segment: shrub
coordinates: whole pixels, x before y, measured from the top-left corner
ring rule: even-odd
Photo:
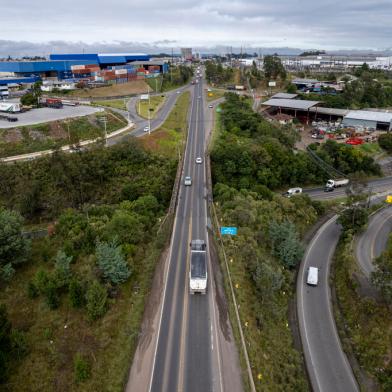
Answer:
[[[35,282],[29,282],[28,285],[27,290],[27,294],[30,299],[33,299],[38,297],[39,293],[39,291],[37,287],[34,283]]]
[[[60,299],[58,290],[58,286],[56,280],[52,278],[50,278],[47,283],[44,293],[47,305],[48,305],[51,310],[57,309],[60,303]]]
[[[73,256],[67,256],[65,252],[61,250],[57,253],[55,260],[55,268],[56,280],[59,287],[62,287],[68,284],[71,274],[70,264],[72,260]]]
[[[70,283],[69,286],[69,297],[72,307],[76,308],[80,308],[84,306],[86,301],[85,294],[85,290],[83,286],[80,281],[76,278],[73,278]]]
[[[87,291],[86,296],[87,303],[86,305],[87,309],[87,313],[90,320],[95,320],[102,316],[106,313],[107,307],[107,292],[106,288],[101,285],[98,281],[93,281],[90,285]]]
[[[79,353],[77,353],[74,358],[74,374],[75,380],[77,383],[82,382],[86,380],[90,377],[91,371],[90,365],[86,359]]]
[[[13,268],[11,263],[7,263],[9,264],[4,265],[1,270],[1,279],[6,282],[9,282],[12,278],[15,272],[15,269]]]

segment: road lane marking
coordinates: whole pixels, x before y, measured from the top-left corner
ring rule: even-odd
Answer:
[[[165,282],[163,296],[163,300],[161,305],[160,312],[158,328],[156,340],[156,344],[154,352],[153,363],[149,385],[148,391],[151,392],[152,390],[152,386],[155,370],[157,354],[158,347],[160,336],[163,314],[164,305],[166,301],[167,288],[168,278],[169,273],[172,262],[172,257],[173,245],[176,231],[175,229],[177,225],[178,217],[178,204],[177,206],[175,216],[173,224],[172,234],[169,255],[169,261],[166,268],[165,273]],[[189,144],[188,139],[189,141],[189,130],[191,121],[191,117],[189,120],[188,129],[187,142],[185,152],[184,162],[187,155],[187,151]],[[180,181],[180,187],[183,187],[182,180],[182,175]],[[194,104],[194,96],[192,96],[192,107]],[[185,193],[186,198],[186,192],[181,192],[180,188],[179,199],[182,193]]]

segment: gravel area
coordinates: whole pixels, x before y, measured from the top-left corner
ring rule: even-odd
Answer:
[[[33,109],[23,113],[10,114],[18,118],[18,122],[9,122],[6,120],[0,120],[0,129],[13,128],[21,126],[44,123],[59,120],[84,116],[99,112],[104,109],[81,105],[79,106],[64,106],[60,109],[50,108],[45,108]]]

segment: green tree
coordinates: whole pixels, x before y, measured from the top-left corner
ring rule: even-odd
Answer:
[[[131,274],[129,267],[123,255],[121,246],[117,244],[116,239],[111,240],[113,241],[107,242],[97,242],[96,247],[96,252],[97,264],[102,273],[104,278],[108,280],[113,284],[119,284],[124,282],[128,279]]]
[[[297,88],[295,84],[289,83],[286,88],[286,92],[288,93],[295,94],[297,92]]]
[[[357,233],[364,228],[368,221],[368,212],[366,208],[357,205],[353,205],[352,207],[344,209],[339,215],[338,221],[342,226],[344,231],[346,232],[350,229],[353,233]]]
[[[285,80],[287,75],[283,65],[280,59],[277,55],[268,55],[264,57],[264,65],[263,65],[265,77],[268,79],[276,79],[279,77],[284,80]]]
[[[294,224],[288,221],[280,223],[273,221],[269,227],[269,234],[273,252],[283,263],[288,268],[295,267],[302,257],[304,252],[304,248],[299,239],[299,237]]]
[[[101,285],[98,281],[93,281],[89,286],[86,295],[87,305],[86,303],[87,313],[90,320],[95,320],[101,317],[106,313],[107,309],[107,292],[106,288]]]
[[[23,219],[18,212],[0,209],[0,267],[3,267],[8,264],[12,266],[25,261],[28,255],[31,243],[22,236]]]
[[[3,281],[8,282],[11,280],[15,272],[15,269],[13,268],[11,263],[7,263],[9,264],[5,264],[1,269],[1,273],[0,276]]]
[[[82,382],[86,380],[90,377],[91,373],[91,367],[88,361],[79,353],[77,353],[74,358],[74,373],[75,381],[78,383]]]
[[[284,283],[284,277],[280,270],[275,269],[269,264],[265,262],[259,262],[253,274],[253,279],[261,298],[261,303],[265,305],[274,300],[276,294],[282,287]]]

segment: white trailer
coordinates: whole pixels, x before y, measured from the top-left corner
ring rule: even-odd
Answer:
[[[19,103],[7,102],[0,102],[0,111],[3,112],[13,113],[20,112],[21,108]]]
[[[206,246],[205,241],[201,240],[191,240],[191,247],[190,268],[189,272],[190,284],[189,288],[191,294],[199,293],[202,294],[206,294],[207,288],[207,257]]]

